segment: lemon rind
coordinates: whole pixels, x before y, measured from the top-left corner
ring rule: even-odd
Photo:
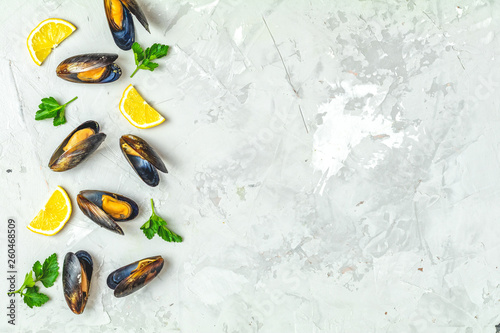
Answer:
[[[147,123],[143,125],[136,123],[125,110],[124,104],[128,95],[130,90],[135,89],[132,84],[129,84],[123,93],[120,102],[119,107],[120,111],[130,124],[137,128],[144,129],[151,128],[156,126],[164,122],[165,118],[159,113],[155,110],[159,115],[161,118],[158,120],[152,123]]]
[[[41,61],[36,57],[35,52],[32,46],[31,40],[32,36],[40,30],[42,26],[43,26],[48,23],[55,22],[53,23],[63,24],[71,28],[71,33],[66,36],[61,42],[72,34],[76,29],[76,27],[71,23],[65,20],[56,18],[50,18],[41,22],[32,30],[28,36],[27,41],[27,46],[31,57],[34,62],[39,66],[41,66],[41,65],[45,59]],[[58,46],[57,44],[54,48]],[[50,51],[49,54],[51,53]]]

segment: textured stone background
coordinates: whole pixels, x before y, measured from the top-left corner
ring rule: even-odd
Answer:
[[[18,221],[18,280],[34,262],[56,251],[61,261],[67,251],[88,250],[96,262],[89,302],[83,316],[73,316],[64,302],[60,280],[48,292],[51,302],[34,311],[18,303],[18,326],[11,328],[3,315],[1,331],[34,332],[365,332],[493,332],[500,321],[500,259],[498,241],[500,234],[499,111],[500,2],[491,0],[443,1],[314,1],[172,1],[139,0],[151,24],[151,36],[136,23],[138,41],[145,46],[159,41],[173,47],[156,72],[139,72],[132,80],[133,54],[119,50],[112,41],[100,0],[5,1],[0,17],[0,87],[2,102],[0,129],[0,212],[2,245],[5,241],[7,217]],[[124,226],[124,238],[98,228],[76,208],[71,220],[58,235],[50,238],[31,233],[25,227],[59,184],[74,198],[81,189],[102,189],[126,195],[140,203],[141,216]],[[116,52],[124,73],[119,82],[100,86],[73,85],[55,77],[56,64],[72,55],[90,52]],[[99,122],[108,137],[99,150],[80,167],[65,173],[52,173],[46,165],[53,150],[74,127],[90,118]],[[118,138],[125,133],[139,134],[157,148],[170,170],[157,188],[147,188],[133,173],[118,150]],[[123,299],[115,299],[104,281],[111,270],[138,259],[159,253],[168,263],[160,277],[140,292]],[[26,48],[26,36],[41,20],[56,16],[73,22],[79,29],[56,49],[40,68],[32,62]],[[120,97],[127,84],[133,83],[144,97],[169,120],[148,131],[132,127],[117,110]],[[155,198],[158,211],[185,240],[182,244],[168,244],[157,238],[148,242],[138,228],[149,216],[149,197]],[[34,122],[34,114],[41,98],[50,95],[63,102],[77,95],[79,99],[67,108],[68,124],[54,129],[50,121]],[[0,249],[0,271],[6,271],[6,248]],[[2,287],[0,299],[2,308],[8,304]]]

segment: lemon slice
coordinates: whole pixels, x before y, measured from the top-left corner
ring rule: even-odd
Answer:
[[[72,211],[72,207],[70,199],[65,191],[62,187],[58,186],[56,190],[52,194],[45,206],[31,222],[27,227],[30,230],[37,233],[49,236],[55,235],[57,233],[62,229],[71,216]]]
[[[50,53],[55,48],[74,31],[77,30],[75,26],[69,22],[61,19],[53,18],[42,21],[36,28],[34,28],[30,33],[27,40],[27,47],[34,62],[40,66]]]
[[[158,125],[165,121],[165,118],[147,103],[132,85],[131,83],[125,90],[122,96],[119,107],[121,114],[134,126],[143,129],[150,128]]]

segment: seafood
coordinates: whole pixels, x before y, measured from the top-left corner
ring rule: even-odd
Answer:
[[[128,221],[133,219],[138,215],[139,211],[138,205],[132,200],[124,196],[104,191],[88,190],[83,190],[77,196],[77,202],[79,207],[83,213],[98,225],[121,235],[124,235],[124,232],[116,222]]]
[[[118,54],[95,53],[93,54],[84,54],[71,57],[61,62],[56,69],[56,74],[61,78],[68,81],[78,83],[107,83],[115,81],[120,77],[122,73],[121,68],[113,62],[118,58]]]
[[[108,287],[114,290],[114,296],[119,298],[126,296],[140,289],[153,280],[159,273],[163,267],[164,261],[161,256],[155,256],[140,260],[120,268],[110,273],[107,279],[107,283]]]
[[[135,40],[135,30],[132,15],[134,15],[149,33],[149,25],[144,14],[135,0],[104,0],[105,11],[109,27],[114,40],[118,47],[124,50],[130,50]]]
[[[70,252],[66,254],[63,266],[63,274],[62,279],[64,296],[69,307],[75,314],[81,314],[84,310],[89,295],[90,285],[93,269],[93,261],[91,255],[85,251],[79,251],[75,253]]]
[[[129,134],[127,135],[123,135],[120,139],[120,146],[125,157],[129,163],[142,180],[148,185],[154,187],[158,185],[160,180],[157,169],[164,173],[168,173],[168,172],[163,162],[159,156],[147,142],[139,137]]]
[[[99,147],[107,135],[99,132],[99,124],[93,120],[87,121],[80,125],[68,135],[54,152],[51,157],[48,165],[52,171],[60,172],[69,170],[75,167],[84,160]]]

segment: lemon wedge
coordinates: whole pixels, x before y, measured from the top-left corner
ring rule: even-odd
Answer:
[[[48,201],[44,207],[30,223],[27,227],[31,231],[48,236],[52,236],[59,232],[70,218],[72,211],[71,201],[65,190],[59,186],[52,194]]]
[[[120,111],[125,118],[135,127],[143,129],[150,128],[158,125],[165,121],[165,118],[147,103],[134,87],[130,84],[125,90],[122,96],[119,106]]]
[[[69,22],[61,19],[53,18],[42,21],[37,27],[35,27],[30,33],[27,40],[27,46],[30,53],[31,57],[36,64],[40,66],[47,57],[51,53],[52,49],[56,48],[59,44],[76,30],[75,26]]]

